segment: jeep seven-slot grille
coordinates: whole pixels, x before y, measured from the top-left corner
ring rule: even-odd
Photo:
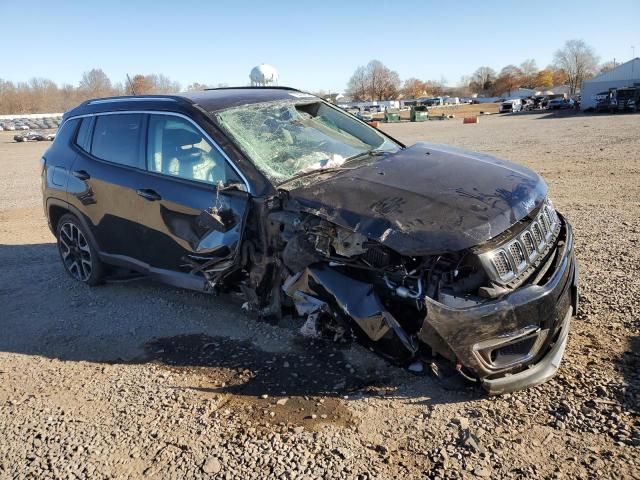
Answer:
[[[531,258],[532,256],[536,251],[535,243],[531,232],[529,231],[525,231],[521,238],[526,251],[527,257]]]
[[[555,239],[560,227],[559,219],[550,202],[546,199],[534,220],[520,233],[494,250],[480,254],[480,258],[486,269],[491,279],[500,284],[508,284],[521,277],[538,259],[548,251]]]
[[[506,253],[504,251],[500,251],[496,253],[496,254],[493,260],[495,266],[498,273],[501,277],[506,275],[512,271],[510,263]]]
[[[524,263],[526,259],[523,250],[523,248],[519,242],[520,241],[515,241],[509,245],[509,252],[511,257],[514,261],[514,264],[518,267]]]

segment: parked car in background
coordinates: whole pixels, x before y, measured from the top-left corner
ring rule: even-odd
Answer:
[[[524,166],[451,147],[420,142],[408,147],[316,96],[285,87],[208,89],[171,96],[133,96],[88,101],[66,113],[55,141],[42,158],[43,205],[66,272],[79,282],[94,286],[111,272],[128,269],[174,285],[209,293],[235,292],[244,298],[245,308],[261,318],[277,318],[294,311],[306,318],[308,330],[345,341],[359,339],[369,347],[405,365],[418,359],[450,359],[459,373],[492,393],[503,393],[544,382],[556,372],[566,347],[571,318],[577,308],[577,272],[571,226],[549,201],[547,185],[541,177]]]
[[[31,131],[27,133],[18,134],[13,137],[14,141],[18,142],[37,141],[46,141],[44,140],[53,141],[55,138],[55,134],[46,134],[42,132],[36,131]]]
[[[362,110],[364,111],[359,111],[355,116],[361,120],[366,121],[364,122],[372,121],[373,119],[373,115],[370,111]]]
[[[572,102],[564,98],[553,98],[548,101],[547,108],[550,110],[564,109],[568,109],[573,107]]]
[[[499,113],[513,113],[518,112],[522,110],[522,99],[509,99],[511,100],[506,100],[502,102],[499,106]]]
[[[4,125],[4,129],[8,131],[15,131],[16,129],[15,125],[12,123],[7,123]]]
[[[521,100],[522,102],[522,110],[525,111],[530,111],[535,109],[535,103],[533,99],[534,98],[526,98]]]

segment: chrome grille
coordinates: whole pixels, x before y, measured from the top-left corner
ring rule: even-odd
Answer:
[[[531,231],[534,237],[536,243],[536,247],[537,247],[542,244],[543,240],[544,237],[541,229],[538,223],[534,221],[531,226]]]
[[[560,227],[559,218],[549,201],[545,200],[534,220],[518,236],[513,238],[491,251],[480,254],[479,257],[491,279],[498,283],[509,284],[523,276],[525,271],[529,271],[539,257],[545,254],[550,248],[556,237]]]
[[[522,234],[521,238],[525,248],[527,256],[530,258],[536,253],[537,253],[534,240],[532,235],[530,231],[526,231]]]
[[[522,247],[518,241],[514,241],[509,247],[509,252],[511,257],[514,261],[516,267],[519,269],[526,261],[525,255]]]
[[[507,255],[505,251],[501,250],[494,255],[493,259],[493,263],[500,277],[506,277],[513,274],[513,270],[510,263]]]

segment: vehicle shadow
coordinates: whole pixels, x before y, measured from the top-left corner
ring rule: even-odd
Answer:
[[[557,109],[555,110],[550,110],[540,111],[534,112],[539,114],[537,121],[538,120],[546,120],[566,118],[586,115],[583,112],[572,109]],[[524,112],[527,113],[535,113],[533,112]],[[543,113],[543,115],[540,114]]]
[[[640,412],[640,335],[630,336],[627,341],[628,343],[626,351],[616,360],[617,368],[622,374],[627,385],[626,389],[617,391],[617,401],[626,409],[637,414]]]
[[[229,378],[213,390],[242,396],[270,395],[311,396],[341,396],[378,389],[397,393],[398,397],[428,396],[431,403],[467,401],[482,398],[483,394],[474,387],[443,384],[431,375],[418,376],[388,362],[358,344],[340,344],[328,339],[306,338],[297,332],[303,319],[287,319],[277,326],[242,313],[239,304],[228,295],[216,297],[166,286],[143,279],[135,282],[110,284],[92,288],[79,284],[63,271],[55,243],[27,245],[0,245],[0,263],[3,267],[0,283],[0,301],[3,313],[0,317],[0,351],[39,356],[67,361],[83,361],[116,364],[134,364],[153,363],[182,371],[196,370],[210,377]]]

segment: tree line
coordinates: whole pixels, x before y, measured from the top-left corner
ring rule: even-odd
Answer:
[[[162,74],[136,74],[121,82],[114,83],[101,69],[96,68],[84,72],[77,86],[66,84],[59,86],[54,82],[45,78],[33,78],[26,82],[13,82],[0,79],[0,114],[18,114],[63,112],[86,100],[99,97],[118,96],[137,94],[169,94],[181,91],[181,84]],[[186,88],[190,90],[203,90],[208,86],[200,83],[193,83]]]
[[[548,88],[560,85],[568,85],[571,94],[577,93],[583,81],[598,73],[606,71],[614,67],[612,62],[601,64],[593,48],[581,40],[570,40],[560,49],[555,52],[552,64],[543,69],[538,69],[535,59],[528,59],[517,65],[510,64],[504,67],[498,72],[487,66],[480,66],[473,74],[462,77],[457,87],[447,87],[444,80],[422,80],[412,77],[402,82],[398,74],[377,60],[372,60],[365,66],[359,66],[349,80],[346,95],[356,101],[385,100],[399,98],[417,98],[425,96],[441,96],[445,94],[464,96],[475,94],[491,97],[504,95],[521,87],[528,88]]]
[[[411,77],[402,82],[399,75],[378,60],[372,60],[366,65],[358,67],[348,81],[346,95],[356,101],[380,100],[401,98],[418,98],[424,96],[467,96],[475,93],[484,96],[499,96],[521,87],[534,88],[548,88],[559,85],[568,85],[572,95],[580,87],[583,81],[598,73],[614,68],[612,62],[601,64],[593,49],[582,40],[571,40],[555,53],[552,64],[539,70],[534,59],[528,59],[517,65],[509,64],[498,72],[487,66],[478,67],[471,75],[462,77],[457,87],[448,87],[445,80],[423,80]],[[64,84],[60,86],[47,78],[34,78],[26,82],[13,82],[0,79],[0,114],[63,112],[90,98],[139,94],[169,94],[181,91],[181,85],[162,74],[136,74],[116,84],[98,67],[83,73],[78,85]],[[191,83],[186,90],[203,90],[209,86],[201,83]],[[317,92],[321,96],[326,96],[325,92]]]

